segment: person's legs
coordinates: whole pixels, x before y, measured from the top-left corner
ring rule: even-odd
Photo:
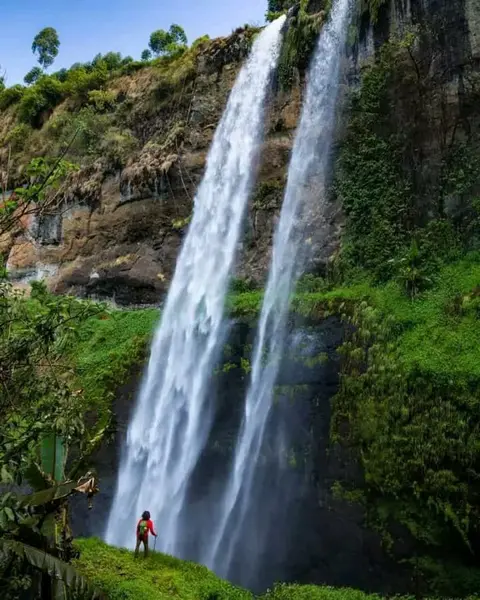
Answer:
[[[148,535],[147,535],[144,540],[144,553],[145,559],[148,555],[148,549],[149,551],[148,542]]]
[[[137,538],[135,550],[135,557],[138,557],[139,551],[139,549],[141,541],[140,537],[137,536]]]

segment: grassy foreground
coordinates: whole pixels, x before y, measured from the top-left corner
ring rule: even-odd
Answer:
[[[96,538],[78,540],[76,544],[81,553],[80,557],[76,562],[77,569],[89,579],[94,587],[104,593],[109,600],[255,600],[254,596],[248,591],[234,586],[220,579],[203,566],[158,553],[152,553],[146,561],[142,558],[135,559],[132,552],[110,547]],[[338,589],[309,585],[292,585],[280,584],[256,600],[378,600],[378,596],[351,589]]]

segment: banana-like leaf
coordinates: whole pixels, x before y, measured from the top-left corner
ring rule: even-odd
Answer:
[[[44,472],[48,474],[56,481],[61,481],[64,477],[64,468],[66,457],[66,448],[62,438],[54,433],[42,438],[40,451],[42,468]]]
[[[75,492],[87,494],[90,499],[98,490],[95,476],[89,471],[85,476],[75,481],[67,481],[36,493],[23,497],[19,504],[22,507],[30,506],[35,507],[39,507],[54,501],[61,500],[66,498]]]
[[[55,547],[56,541],[56,527],[55,513],[51,513],[46,515],[42,523],[40,531],[42,535],[46,538],[51,546]]]
[[[52,581],[53,597],[62,600],[66,599],[65,588],[83,594],[84,597],[90,600],[100,599],[103,596],[98,592],[92,589],[87,580],[81,575],[77,571],[74,567],[43,551],[23,543],[17,541],[0,538],[0,553],[9,556],[14,555],[50,577]]]
[[[36,507],[44,505],[54,501],[63,499],[71,495],[78,483],[72,481],[66,482],[24,497],[20,502],[21,507],[29,506]]]
[[[68,590],[63,581],[54,580],[52,583],[52,600],[68,600]]]
[[[25,471],[24,476],[26,480],[35,491],[43,490],[51,486],[51,482],[46,474],[37,463],[32,461],[29,465]]]
[[[110,423],[106,423],[108,424],[95,434],[89,441],[86,448],[80,457],[75,463],[72,467],[68,474],[68,479],[73,479],[77,477],[78,473],[85,463],[96,450],[102,442],[105,434],[109,427]]]

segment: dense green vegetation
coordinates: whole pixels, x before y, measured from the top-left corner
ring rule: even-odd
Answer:
[[[21,293],[14,291],[3,268],[0,273],[0,413],[2,424],[0,431],[0,482],[3,486],[27,484],[31,493],[6,491],[4,486],[0,495],[0,584],[4,597],[12,600],[21,597],[23,591],[31,590],[32,597],[65,597],[67,590],[82,593],[85,599],[97,596],[90,590],[88,582],[68,564],[74,553],[68,519],[68,497],[75,493],[86,494],[90,501],[97,490],[95,475],[84,468],[91,454],[102,440],[104,432],[95,427],[87,428],[83,392],[76,387],[68,354],[75,342],[78,328],[102,308],[95,305],[67,297],[53,297],[40,282],[33,285],[28,299]],[[73,166],[60,159],[53,164],[38,159],[30,165],[31,186],[20,190],[0,207],[0,232],[6,233],[17,226],[18,220],[39,206],[48,204],[49,193],[54,193]]]
[[[77,344],[72,350],[71,359],[76,371],[78,384],[83,390],[88,407],[95,415],[95,419],[101,424],[105,424],[110,417],[112,401],[118,386],[129,372],[129,368],[140,363],[144,359],[159,313],[155,308],[135,311],[106,311],[84,322],[78,332]]]
[[[319,33],[331,6],[331,0],[323,0],[321,10],[314,14],[309,11],[309,4],[308,0],[297,2],[290,0],[269,0],[266,19],[272,21],[294,6],[297,10],[290,20],[288,29],[285,35],[278,66],[279,82],[282,88],[286,90],[290,89],[299,75],[303,76],[309,65],[311,56]]]
[[[362,280],[370,282],[359,302],[345,303],[337,313],[353,327],[339,351],[342,356],[341,386],[333,404],[332,438],[350,452],[362,466],[365,481],[359,486],[346,481],[337,483],[336,492],[349,500],[362,503],[370,523],[382,533],[386,546],[395,554],[395,541],[399,536],[415,550],[406,560],[425,577],[428,589],[441,593],[472,593],[478,588],[478,570],[464,567],[479,552],[475,534],[478,530],[480,455],[478,451],[480,384],[478,341],[480,332],[479,307],[480,272],[478,200],[480,141],[475,124],[480,118],[477,108],[459,116],[451,113],[438,120],[428,117],[441,106],[441,80],[432,65],[441,51],[431,33],[420,30],[383,44],[376,61],[363,69],[361,86],[351,94],[348,126],[338,156],[335,189],[346,213],[345,233],[340,251],[331,266],[330,275],[335,282]],[[467,92],[467,103],[474,103],[479,93],[478,80],[472,72],[472,85]],[[375,18],[382,3],[370,3],[371,17]],[[424,176],[438,165],[435,177]],[[439,33],[445,25],[434,21]],[[426,43],[420,52],[419,39]],[[458,119],[463,119],[462,131]]]

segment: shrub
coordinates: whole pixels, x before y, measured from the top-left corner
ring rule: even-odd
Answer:
[[[304,274],[299,280],[297,285],[296,292],[299,293],[308,293],[321,292],[325,290],[326,286],[325,280],[321,277],[316,276],[312,274]]]
[[[230,292],[236,294],[241,294],[250,292],[255,290],[257,287],[253,281],[241,278],[232,278],[230,285]]]
[[[116,93],[112,91],[100,90],[93,90],[88,93],[88,103],[93,106],[97,112],[102,112],[110,110],[114,108],[116,99]]]
[[[104,61],[100,61],[89,71],[84,65],[69,71],[65,85],[66,92],[72,96],[81,104],[88,102],[89,91],[102,89],[107,81],[108,75],[107,65]]]
[[[145,67],[146,62],[132,60],[132,61],[124,64],[120,67],[119,74],[131,75],[132,74]]]
[[[194,50],[210,41],[210,37],[207,33],[206,35],[200,37],[196,39],[193,43],[191,47],[192,50]]]
[[[60,82],[64,83],[67,79],[68,75],[68,70],[65,68],[63,68],[58,71],[51,74],[51,77],[57,78]]]
[[[100,413],[109,413],[110,404],[118,385],[133,366],[141,362],[145,353],[159,317],[159,311],[155,309],[143,309],[145,310],[117,311],[89,319],[80,330],[77,344],[72,350],[72,359],[79,375],[79,384],[85,391],[85,397],[90,406],[96,408],[101,419]]]
[[[25,146],[27,140],[31,134],[32,130],[30,126],[26,124],[19,124],[10,131],[6,137],[5,142],[10,145],[12,152],[19,152],[23,150]]]
[[[7,88],[0,92],[0,110],[5,110],[9,107],[19,102],[23,96],[25,92],[25,87],[21,85],[17,84],[9,88]]]
[[[293,17],[291,24],[287,31],[280,55],[278,67],[279,81],[281,86],[285,89],[289,89],[293,83],[296,70],[304,71],[308,66],[322,23],[321,17],[309,15],[302,5],[297,16]]]
[[[130,130],[120,130],[116,128],[112,128],[107,130],[105,134],[101,139],[98,150],[100,155],[106,158],[108,165],[114,169],[120,169],[125,166],[128,158],[138,145],[138,141],[134,136]]]
[[[50,76],[44,76],[33,86],[27,89],[20,102],[19,109],[19,118],[21,122],[29,124],[35,127],[41,126],[43,114],[52,109],[59,103],[63,96],[63,89],[62,85],[57,79]]]
[[[70,149],[70,153],[75,156],[93,155],[97,156],[101,152],[100,147],[100,142],[102,137],[111,125],[112,119],[111,114],[98,114],[92,105],[83,108],[75,114],[67,113],[63,113],[57,116],[49,123],[48,130],[48,136],[56,142],[59,148],[63,147],[72,140],[75,133],[77,134]]]

